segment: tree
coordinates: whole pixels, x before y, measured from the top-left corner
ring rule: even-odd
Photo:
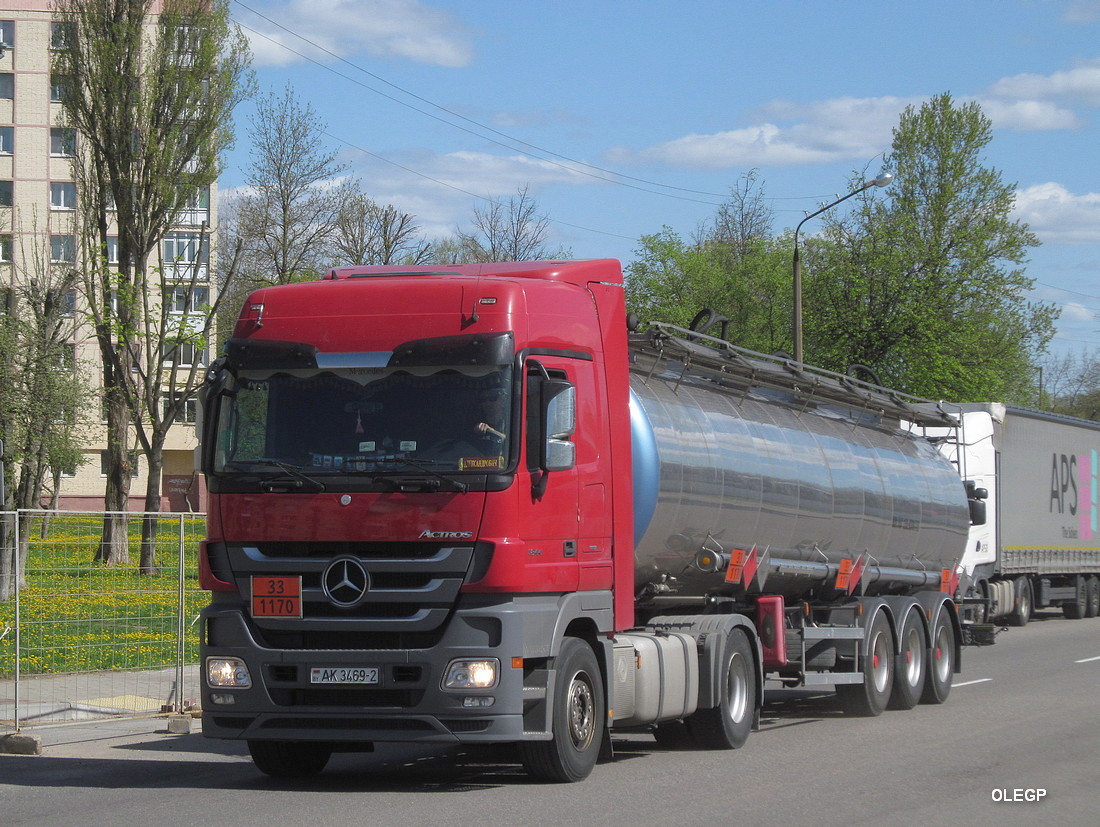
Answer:
[[[237,231],[243,242],[244,268],[248,288],[263,284],[285,284],[305,278],[313,278],[327,266],[327,246],[339,214],[340,199],[336,180],[345,168],[321,140],[326,128],[310,104],[301,102],[288,84],[280,96],[272,92],[258,101],[249,132],[252,150],[246,188],[237,205]]]
[[[1015,186],[1004,183],[999,171],[983,165],[982,152],[991,140],[991,123],[975,102],[956,106],[949,94],[938,95],[918,108],[908,107],[901,116],[885,166],[897,179],[885,200],[864,191],[848,216],[826,215],[823,236],[806,240],[807,361],[844,372],[853,362],[873,367],[886,384],[921,396],[965,400],[1022,398],[1027,395],[1034,362],[1052,336],[1056,312],[1051,305],[1029,303],[1025,297],[1033,282],[1023,273],[1028,249],[1039,243],[1026,225],[1011,218]]]
[[[340,187],[336,217],[330,239],[335,264],[361,265],[421,264],[427,262],[432,252],[431,244],[422,238],[414,216],[403,212],[393,205],[380,206],[360,190],[358,181],[349,181]]]
[[[50,265],[48,253],[33,242],[12,257],[16,286],[0,291],[0,351],[6,355],[0,362],[0,435],[4,441],[5,500],[0,503],[0,511],[39,508],[48,475],[75,470],[81,459],[80,443],[83,432],[79,416],[90,396],[76,365],[74,347],[68,343],[74,334],[74,296],[79,277],[70,267]],[[16,586],[22,587],[29,532],[30,515],[20,516],[19,546],[14,543],[14,521],[6,521],[0,528],[0,602],[9,598]]]
[[[1039,366],[1039,384],[1036,390],[1038,408],[1077,417],[1100,421],[1100,349],[1056,357],[1050,356],[1042,360]]]
[[[127,510],[131,473],[129,442],[131,424],[146,451],[156,451],[156,439],[142,432],[151,408],[150,395],[162,382],[162,373],[153,367],[137,382],[141,351],[158,365],[163,340],[146,340],[161,301],[147,273],[151,254],[186,204],[216,180],[223,151],[233,142],[231,111],[247,90],[248,51],[244,38],[229,17],[227,0],[162,0],[157,17],[150,17],[155,0],[58,0],[57,14],[67,32],[53,51],[53,73],[63,79],[62,103],[68,123],[80,133],[82,149],[73,162],[83,226],[83,286],[103,363],[105,408],[109,462],[104,504],[110,513]],[[124,517],[107,517],[97,558],[109,564],[125,561],[129,554]],[[146,496],[147,511],[159,511],[160,481],[151,474]],[[154,519],[143,524],[143,562],[153,547]],[[117,232],[117,259],[112,255],[110,230]]]
[[[730,198],[718,208],[713,219],[698,229],[690,245],[667,226],[661,233],[642,237],[638,258],[626,267],[628,307],[645,321],[664,321],[686,327],[701,309],[710,308],[727,320],[730,342],[765,353],[791,349],[791,291],[789,241],[771,236],[773,214],[754,173],[748,173],[730,190]]]
[[[537,203],[525,185],[506,201],[494,200],[486,207],[478,206],[474,207],[473,230],[459,231],[457,235],[461,250],[461,257],[463,262],[492,262],[527,261],[569,257],[569,252],[563,248],[553,251],[546,242],[550,224],[549,218],[540,214]]]

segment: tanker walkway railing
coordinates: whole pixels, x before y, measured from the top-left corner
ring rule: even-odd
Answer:
[[[143,562],[141,536],[145,514],[30,510],[5,513],[0,537],[0,731],[103,717],[129,717],[190,710],[198,696],[198,615],[207,598],[197,583],[197,551],[205,530],[205,515],[192,513],[155,513],[157,525],[155,552]],[[103,523],[108,517],[117,520],[127,539],[110,565],[99,559]]]

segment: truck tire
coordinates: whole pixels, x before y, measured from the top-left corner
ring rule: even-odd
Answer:
[[[928,666],[928,648],[919,606],[914,604],[905,617],[899,637],[899,649],[892,696],[888,708],[906,710],[916,706],[920,700],[925,685]]]
[[[842,684],[837,686],[837,694],[842,707],[848,714],[869,717],[878,716],[885,710],[892,693],[895,675],[895,654],[892,634],[885,610],[877,613],[866,633],[866,652],[862,660],[863,684]]]
[[[313,742],[250,740],[247,743],[254,765],[264,773],[275,778],[302,778],[317,775],[325,768],[332,754],[332,748],[330,744],[322,742]]]
[[[1094,575],[1087,577],[1086,586],[1086,593],[1087,601],[1085,617],[1090,618],[1094,618],[1100,615],[1100,580]]]
[[[1009,626],[1018,627],[1026,626],[1032,615],[1032,596],[1030,584],[1026,577],[1019,577],[1014,582],[1014,597],[1013,608],[1007,618]]]
[[[727,639],[719,682],[719,702],[716,707],[698,710],[686,720],[693,739],[699,746],[711,749],[737,749],[744,745],[751,732],[756,708],[756,668],[751,645],[747,636],[742,631],[732,630]]]
[[[928,704],[941,704],[945,702],[950,692],[954,675],[954,659],[955,651],[954,628],[946,608],[941,608],[934,621],[929,652],[929,660],[924,690],[920,702]]]
[[[1064,616],[1068,619],[1081,619],[1086,616],[1088,599],[1087,598],[1087,578],[1079,575],[1075,577],[1075,588],[1076,594],[1075,598],[1064,602],[1062,606]]]
[[[552,738],[546,741],[528,741],[520,744],[523,763],[529,774],[539,779],[554,782],[574,782],[582,780],[590,774],[600,753],[607,717],[603,683],[598,662],[590,646],[579,638],[567,637],[563,641],[555,666],[556,675],[552,709],[553,713]]]

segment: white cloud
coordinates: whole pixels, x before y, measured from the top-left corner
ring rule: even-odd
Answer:
[[[376,202],[393,204],[403,211],[416,216],[418,224],[427,238],[452,234],[457,226],[468,226],[475,205],[485,206],[487,199],[508,199],[524,187],[529,187],[530,193],[537,200],[541,189],[557,184],[580,184],[599,183],[596,179],[577,171],[571,164],[550,162],[516,155],[511,156],[465,151],[442,154],[422,150],[413,152],[387,154],[390,164],[371,157],[354,163],[350,173],[366,182],[369,194]]]
[[[1100,243],[1100,193],[1072,194],[1062,184],[1050,182],[1033,186],[1017,191],[1014,217],[1027,222],[1031,228],[1044,242],[1066,243]]]
[[[621,162],[655,161],[700,169],[717,169],[741,166],[778,166],[832,162],[871,158],[889,149],[892,136],[891,130],[905,106],[920,100],[894,97],[868,98],[852,98],[848,97],[807,104],[799,104],[787,101],[775,101],[752,114],[759,120],[751,126],[710,134],[693,134],[639,150],[616,148],[609,153],[612,161]]]
[[[1067,322],[1092,322],[1096,320],[1097,315],[1095,311],[1077,302],[1069,302],[1061,305],[1060,321]]]
[[[1095,22],[1100,19],[1100,0],[1076,0],[1069,4],[1062,16],[1063,22],[1074,24],[1086,24]]]
[[[251,31],[246,30],[254,55],[255,66],[286,65],[306,59],[329,61],[333,55],[347,57],[363,51],[382,58],[398,58],[447,67],[461,67],[471,64],[474,54],[470,32],[449,13],[426,5],[418,0],[278,0],[257,6],[259,12],[282,26],[285,30],[238,7],[237,19]]]
[[[982,98],[977,100],[986,116],[990,118],[995,128],[1013,129],[1019,131],[1037,131],[1072,130],[1081,127],[1081,121],[1074,112],[1047,101],[1028,100],[1008,101],[992,98]]]
[[[990,90],[990,96],[1011,100],[1024,101],[1046,101],[1054,99],[1062,99],[1093,107],[1100,106],[1100,58],[1087,61],[1083,61],[1073,68],[1046,75],[1026,73],[1004,78],[994,83]]]

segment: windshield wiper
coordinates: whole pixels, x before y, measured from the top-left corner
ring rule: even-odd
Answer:
[[[236,465],[252,464],[267,465],[278,468],[298,481],[299,488],[303,481],[315,487],[318,492],[322,492],[326,490],[325,484],[318,480],[307,475],[298,467],[270,458],[259,458],[242,462],[235,462]],[[268,480],[261,483],[261,487],[269,488],[280,484],[275,481]]]
[[[406,457],[393,456],[377,459],[376,461],[381,463],[390,464],[403,464],[420,470],[439,481],[445,482],[454,487],[455,490],[460,493],[467,493],[469,486],[465,483],[447,476],[429,467],[425,462],[416,460]]]

